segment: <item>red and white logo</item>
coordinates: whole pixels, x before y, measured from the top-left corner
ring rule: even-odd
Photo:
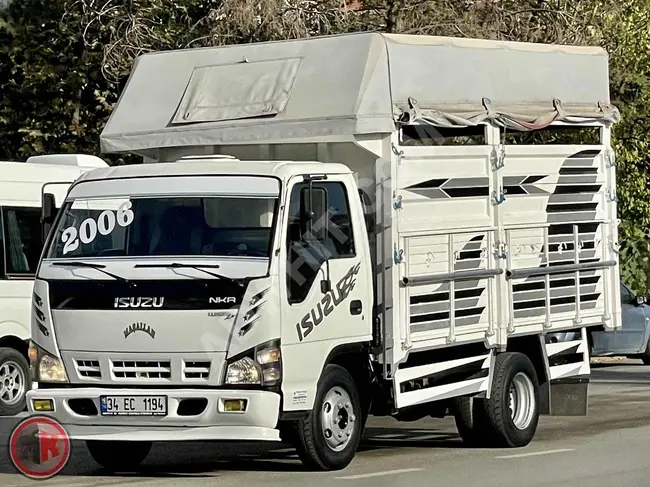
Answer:
[[[66,465],[70,457],[71,444],[69,436],[61,424],[50,418],[42,416],[32,416],[21,421],[14,429],[10,437],[9,448],[11,461],[20,473],[32,479],[48,479],[59,473]]]

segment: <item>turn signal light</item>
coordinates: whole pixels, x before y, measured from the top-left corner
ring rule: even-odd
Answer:
[[[28,357],[30,361],[35,363],[37,361],[38,357],[38,351],[35,346],[30,346],[28,350]]]

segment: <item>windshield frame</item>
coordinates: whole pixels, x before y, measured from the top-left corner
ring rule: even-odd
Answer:
[[[39,262],[35,274],[38,279],[43,263],[54,263],[60,260],[100,262],[121,261],[131,260],[138,263],[145,261],[165,261],[173,258],[176,261],[189,261],[199,259],[209,261],[237,258],[267,260],[266,273],[257,277],[268,277],[271,272],[271,266],[274,261],[275,254],[274,250],[277,246],[278,230],[280,215],[283,211],[284,191],[285,184],[278,176],[249,175],[257,177],[264,177],[276,180],[278,184],[278,196],[259,195],[254,193],[236,195],[232,194],[210,193],[192,194],[168,192],[154,196],[150,195],[128,195],[118,194],[112,195],[104,194],[93,197],[87,197],[71,198],[70,195],[74,187],[86,181],[76,181],[70,188],[66,197],[58,211],[43,245]],[[197,255],[157,256],[144,255],[140,256],[106,256],[74,257],[48,257],[55,242],[61,221],[74,202],[80,200],[120,198],[137,199],[157,198],[185,198],[189,197],[208,198],[240,198],[244,197],[274,200],[274,208],[270,231],[268,251],[268,257],[241,256]],[[226,178],[232,175],[224,174],[216,174],[208,176],[217,178],[221,177]],[[148,179],[147,177],[113,178],[116,179]],[[88,182],[96,182],[100,180],[91,180]]]

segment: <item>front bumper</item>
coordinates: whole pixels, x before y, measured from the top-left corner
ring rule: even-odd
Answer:
[[[67,387],[52,389],[33,389],[26,394],[29,413],[48,416],[62,424],[71,438],[81,440],[172,441],[207,440],[280,441],[279,432],[276,428],[280,406],[280,395],[272,392],[239,390],[167,389],[117,389]],[[100,395],[163,395],[168,397],[168,415],[163,417],[139,416],[103,416],[99,413]],[[224,411],[222,400],[242,399],[247,401],[246,411]],[[48,400],[54,402],[53,412],[34,411],[33,400]]]

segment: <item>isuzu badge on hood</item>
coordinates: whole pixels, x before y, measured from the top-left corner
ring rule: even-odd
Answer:
[[[114,308],[161,308],[164,303],[164,297],[116,297],[114,303]]]

